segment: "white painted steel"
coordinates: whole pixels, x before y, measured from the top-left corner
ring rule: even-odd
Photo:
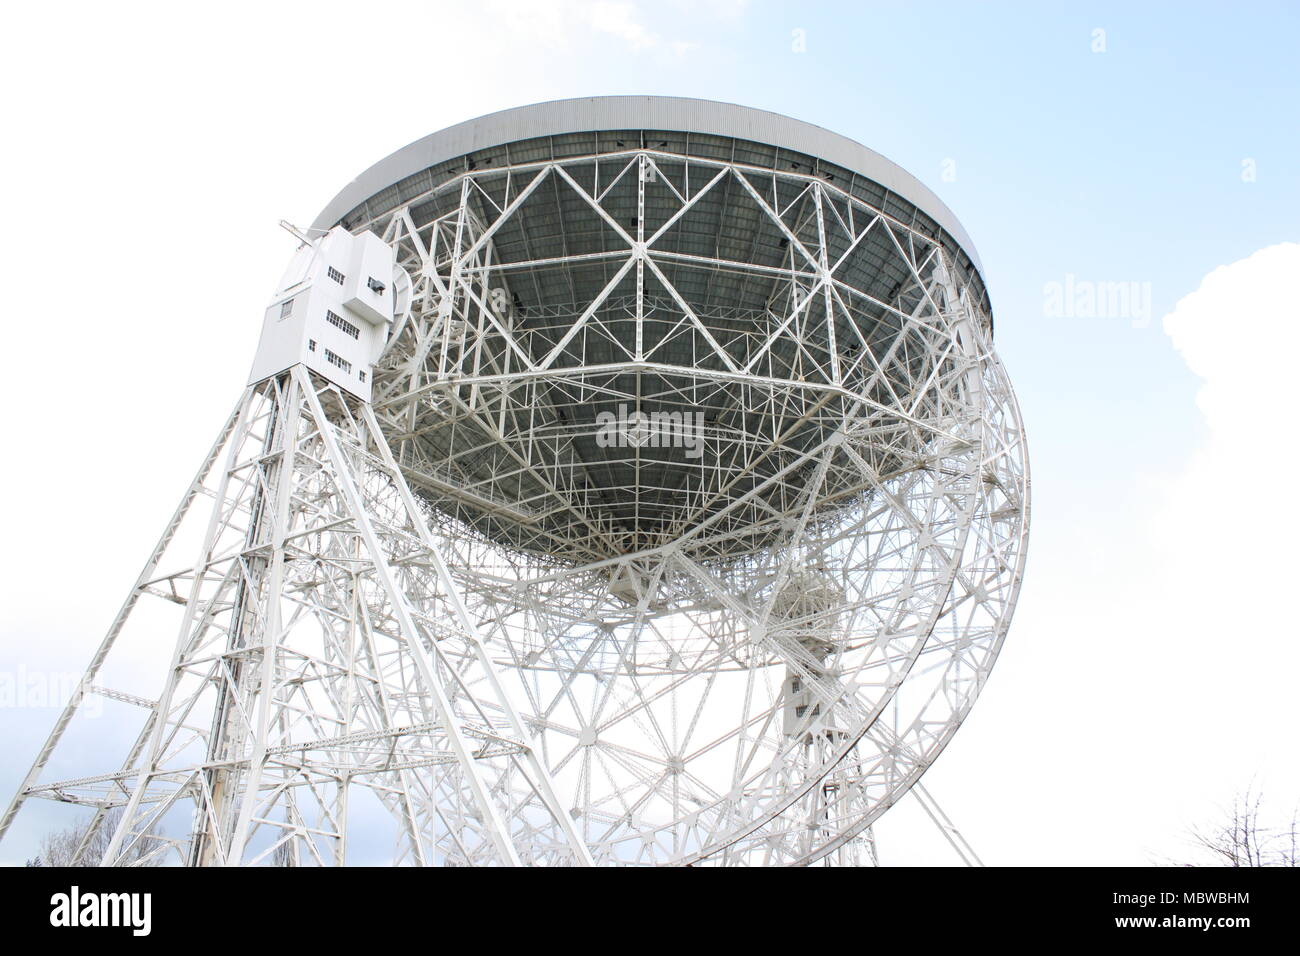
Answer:
[[[69,779],[45,781],[45,770],[81,700],[64,713],[0,825],[1,836],[27,796],[107,810],[124,805],[109,863],[162,854],[190,864],[346,863],[350,793],[364,787],[389,811],[399,835],[394,863],[800,865],[875,863],[871,825],[918,781],[955,732],[986,681],[1008,627],[1024,569],[1030,495],[1024,432],[1010,384],[992,346],[992,320],[973,248],[950,213],[901,170],[834,134],[757,111],[694,101],[625,97],[526,106],[438,133],[378,164],[340,195],[316,224],[379,234],[397,259],[403,302],[374,370],[370,403],[297,365],[250,385],[96,656],[82,687],[144,714],[124,757]],[[96,674],[144,597],[180,608],[172,662],[157,694],[103,687]],[[736,138],[727,157],[647,138],[559,140],[566,154],[516,162],[500,144],[606,129],[682,130]],[[198,555],[170,568],[162,558],[198,500],[211,501]],[[888,187],[877,207],[871,190],[761,145],[804,150]],[[979,860],[924,790],[916,796],[966,862]],[[154,834],[185,805],[195,810],[190,833]],[[947,230],[900,217],[900,195]]]

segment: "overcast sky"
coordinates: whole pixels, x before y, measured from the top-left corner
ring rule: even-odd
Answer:
[[[1004,652],[973,714],[925,780],[931,791],[989,864],[1141,864],[1184,853],[1183,831],[1254,782],[1283,815],[1300,799],[1297,757],[1297,454],[1293,412],[1300,270],[1300,15],[1293,4],[1088,4],[789,4],[716,0],[434,4],[432,3],[31,4],[5,12],[3,187],[5,467],[0,472],[6,546],[0,553],[0,673],[79,674],[245,381],[264,307],[295,244],[277,220],[306,224],[359,171],[411,140],[489,111],[566,96],[641,93],[697,96],[770,109],[832,129],[885,154],[929,185],[961,219],[986,264],[1000,349],[1016,385],[1029,432],[1035,496],[1028,576]],[[0,799],[7,801],[57,713],[51,706],[0,707]],[[884,863],[953,862],[906,802],[877,829]],[[1099,283],[1124,283],[1131,296],[1119,309],[1087,307]],[[0,863],[31,855],[32,840],[8,839]]]

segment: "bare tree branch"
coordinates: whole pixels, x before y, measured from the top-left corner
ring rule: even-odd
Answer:
[[[1223,820],[1208,827],[1194,826],[1188,829],[1191,843],[1206,855],[1213,865],[1236,867],[1297,866],[1297,834],[1300,812],[1294,810],[1289,821],[1281,826],[1267,826],[1262,821],[1263,794],[1250,787],[1234,799]],[[1202,865],[1197,863],[1179,862],[1183,866]]]
[[[78,848],[86,838],[94,820],[93,816],[59,831],[49,833],[41,840],[40,855],[26,864],[32,866],[61,867],[76,865],[83,866],[98,866],[121,819],[122,810],[119,806],[105,814],[99,826],[90,837],[79,860],[75,860]],[[151,832],[136,842],[121,863],[130,866],[160,866],[163,854],[157,852],[162,832]]]

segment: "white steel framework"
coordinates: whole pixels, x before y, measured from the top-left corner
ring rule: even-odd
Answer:
[[[166,854],[191,864],[346,862],[350,793],[364,787],[392,814],[398,863],[789,865],[874,862],[871,824],[917,782],[955,732],[986,680],[1008,627],[1024,568],[1029,490],[1023,429],[1009,382],[993,349],[991,320],[978,271],[946,232],[816,164],[739,148],[676,147],[643,131],[549,145],[543,160],[527,145],[476,153],[395,184],[341,217],[351,231],[373,230],[393,246],[412,295],[374,372],[371,404],[347,395],[298,367],[247,390],[88,671],[83,690],[137,700],[145,717],[123,760],[94,774],[45,782],[46,767],[82,698],[71,701],[0,826],[1,836],[26,797],[48,797],[105,811],[123,805],[109,862]],[[142,599],[171,601],[181,616],[168,675],[157,699],[102,689],[96,673]],[[199,498],[212,499],[197,557],[177,572],[162,559]],[[917,796],[965,861],[979,860],[926,793]],[[187,834],[158,835],[182,805],[194,815]],[[630,410],[634,421],[610,443],[600,429]]]

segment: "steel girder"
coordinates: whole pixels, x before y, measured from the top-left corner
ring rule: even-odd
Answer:
[[[951,737],[986,680],[1010,620],[1023,571],[1030,492],[1023,429],[981,297],[937,240],[818,176],[643,149],[466,172],[354,226],[382,231],[415,279],[415,298],[376,374],[376,413],[411,484],[431,506],[429,520],[531,724],[593,855],[602,863],[845,863],[873,821],[913,785]],[[705,426],[705,454],[693,462],[642,447],[594,453],[595,410],[625,401],[638,409],[724,408]],[[719,208],[782,241],[783,262],[682,252],[676,232],[719,195]],[[737,300],[761,285],[768,299],[763,309],[716,301],[700,292],[700,278],[732,277]],[[870,242],[890,260],[875,267],[902,277],[884,298],[871,290],[857,256]],[[555,207],[569,232],[536,248],[525,239]],[[599,229],[605,249],[565,253]],[[793,593],[810,587],[826,597],[814,612]],[[782,719],[802,705],[806,718]]]
[[[640,150],[469,173],[434,188],[455,200],[433,208],[422,195],[366,223],[395,245],[415,290],[375,371],[373,407],[359,405],[297,371],[248,390],[200,472],[0,826],[0,836],[29,795],[107,810],[124,806],[108,862],[171,854],[190,864],[345,862],[349,791],[373,792],[398,824],[397,863],[811,864],[874,861],[871,825],[917,781],[954,734],[986,680],[1008,627],[1024,568],[1030,491],[1022,422],[977,295],[937,240],[817,177]],[[688,463],[637,445],[593,462],[591,405],[710,407],[701,460]],[[143,597],[159,596],[182,612],[174,656],[159,699],[100,687],[96,675]],[[94,774],[43,783],[44,769],[88,693],[135,700],[145,717],[123,760]],[[787,250],[781,266],[666,249],[664,242],[718,189],[743,199]],[[566,192],[617,241],[599,252],[502,258],[495,242],[542,197],[544,184]],[[570,305],[518,306],[517,284],[596,264],[606,280]],[[763,309],[731,307],[677,289],[692,277],[740,276],[771,290]],[[871,235],[903,278],[883,297],[840,272]],[[179,571],[161,570],[178,528],[203,496],[214,499],[198,558]],[[183,804],[196,808],[189,836],[158,836],[156,825]],[[633,226],[606,210],[622,183],[636,192]],[[648,196],[669,204],[650,227]],[[616,176],[601,183],[598,164],[623,163]]]

